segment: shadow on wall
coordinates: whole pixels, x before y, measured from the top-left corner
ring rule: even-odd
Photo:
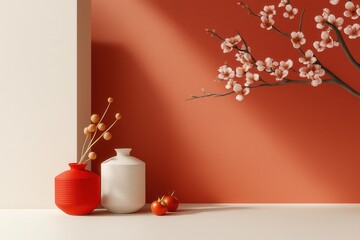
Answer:
[[[92,163],[92,170],[100,174],[100,163],[110,157],[115,155],[114,148],[125,147],[131,147],[133,150],[131,154],[136,157],[142,160],[147,164],[146,169],[146,178],[147,200],[150,201],[158,197],[158,194],[165,194],[164,188],[169,189],[166,191],[171,191],[175,184],[173,184],[177,163],[169,164],[172,155],[179,151],[178,136],[176,133],[177,126],[173,123],[168,112],[169,108],[166,104],[167,100],[162,98],[162,94],[158,94],[157,89],[150,80],[151,80],[140,67],[141,66],[121,45],[93,42],[92,47],[92,113],[103,113],[105,106],[105,100],[107,96],[112,96],[114,101],[107,116],[104,121],[110,123],[114,113],[119,111],[123,117],[116,126],[112,129],[113,137],[110,141],[100,141],[94,150],[99,153],[99,158]],[[190,177],[181,181],[201,193],[201,196],[211,200],[207,195],[204,189],[197,185],[195,179],[193,181]]]
[[[199,0],[191,4],[181,2],[183,10],[191,5],[190,16],[182,13],[171,15],[169,8],[178,10],[177,5],[163,0],[145,2],[126,0],[117,2],[97,1],[94,27],[94,36],[92,59],[92,112],[102,112],[105,105],[102,100],[111,95],[115,100],[112,109],[120,111],[124,117],[114,129],[114,138],[110,141],[97,146],[99,157],[105,159],[115,154],[112,149],[118,147],[134,147],[133,155],[147,162],[147,200],[151,201],[159,195],[176,189],[183,202],[356,202],[360,200],[358,167],[360,163],[354,156],[354,151],[360,143],[357,133],[360,129],[357,123],[360,118],[359,101],[338,87],[331,85],[314,88],[310,86],[289,86],[278,88],[265,88],[253,90],[243,103],[237,103],[232,96],[227,98],[205,99],[189,102],[183,100],[195,91],[200,81],[203,88],[213,87],[208,73],[211,68],[215,78],[217,66],[212,66],[216,62],[222,65],[224,57],[216,40],[210,39],[204,34],[202,24],[192,24],[191,20],[201,19],[205,23],[210,16]],[[213,0],[211,6],[214,13],[223,5],[223,0]],[[220,13],[213,21],[229,27]],[[99,162],[94,162],[94,170],[99,169]],[[223,91],[223,85],[219,84],[216,90]],[[213,46],[217,54],[209,53]],[[258,53],[268,56],[265,51]],[[285,52],[278,51],[279,56]]]

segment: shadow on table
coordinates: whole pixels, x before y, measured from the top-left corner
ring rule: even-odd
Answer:
[[[173,213],[169,213],[169,215],[184,215],[197,214],[207,212],[214,212],[233,211],[241,211],[251,209],[253,209],[253,207],[243,206],[234,206],[218,205],[214,205],[212,206],[186,207],[178,209],[177,211]]]
[[[199,206],[195,206],[191,205],[189,206],[185,205],[180,205],[179,209],[175,212],[168,212],[166,216],[184,215],[197,214],[207,212],[212,212],[233,211],[241,211],[245,210],[254,209],[254,207],[244,206],[238,206],[216,205],[203,205],[199,204]],[[150,209],[150,205],[146,204],[143,208],[138,211],[139,212],[128,214],[115,214],[110,212],[105,209],[97,209],[90,215],[88,216],[126,216],[144,214],[152,214]]]

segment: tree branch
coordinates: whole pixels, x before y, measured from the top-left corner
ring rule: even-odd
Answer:
[[[354,95],[354,96],[359,97],[360,97],[360,92],[357,91],[345,82],[342,80],[334,73],[324,65],[322,64],[315,54],[314,53],[314,57],[318,60],[315,63],[315,64],[319,64],[326,73],[329,76],[333,79],[333,83],[335,83],[339,85]],[[304,57],[305,55],[304,51],[300,48],[298,48],[298,50]]]
[[[346,56],[355,67],[359,70],[360,70],[360,65],[355,59],[352,55],[345,42],[341,34],[341,33],[337,27],[330,23],[326,21],[325,23],[334,30],[338,40]]]
[[[301,15],[299,25],[299,32],[302,32],[303,18],[305,10],[303,8]]]
[[[237,4],[240,5],[242,7],[247,9],[249,14],[250,14],[259,18],[260,18],[260,15],[256,14],[248,5],[241,1]]]
[[[284,77],[283,81],[279,81],[275,83],[264,83],[256,85],[249,86],[248,88],[252,88],[271,87],[276,87],[288,85],[293,84],[302,84],[307,85],[311,84],[311,81],[307,80],[299,80],[285,79]],[[215,97],[220,97],[230,95],[236,93],[235,91],[229,91],[231,92],[219,93],[205,93],[202,95],[192,95],[191,98],[185,100],[187,101],[200,98]],[[323,80],[323,83],[333,83],[335,82],[331,79],[327,79]]]
[[[220,97],[229,95],[235,93],[234,91],[230,91],[232,92],[218,93],[205,93],[202,95],[192,95],[191,98],[185,100],[187,101],[199,98],[215,97]]]
[[[276,27],[275,26],[274,24],[272,27],[272,28],[275,32],[279,33],[279,34],[289,38],[291,38],[291,35],[280,30]]]

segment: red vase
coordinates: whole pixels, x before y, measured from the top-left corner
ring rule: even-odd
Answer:
[[[100,177],[96,174],[90,171],[85,170],[86,164],[69,163],[70,169],[62,173],[55,177],[55,202],[58,207],[63,211],[68,214],[73,215],[84,215],[89,214],[99,205],[101,200],[100,181]]]

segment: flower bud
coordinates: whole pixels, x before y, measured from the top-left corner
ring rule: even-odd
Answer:
[[[118,120],[122,119],[121,118],[121,114],[120,113],[116,113],[115,118]]]
[[[108,103],[112,103],[113,102],[113,98],[109,97],[108,99]]]

